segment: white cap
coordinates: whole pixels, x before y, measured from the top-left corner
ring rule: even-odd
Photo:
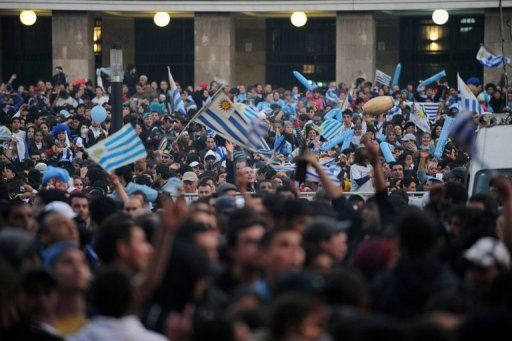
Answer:
[[[60,201],[54,201],[48,204],[47,204],[45,208],[45,212],[54,211],[58,213],[60,213],[71,219],[75,218],[76,214],[71,207],[67,203]]]
[[[47,165],[45,163],[39,162],[41,163],[38,163],[33,167],[37,170],[42,174],[47,170]]]

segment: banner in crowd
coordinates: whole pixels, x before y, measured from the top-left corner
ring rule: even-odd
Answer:
[[[376,69],[375,76],[375,81],[387,86],[389,85],[392,79],[391,76],[388,75],[382,71]]]
[[[142,141],[133,127],[129,122],[117,132],[105,139],[97,143],[86,150],[90,158],[108,172],[111,173],[118,168],[135,162],[147,156],[147,153]]]
[[[410,121],[414,123],[418,128],[419,129],[425,132],[430,132],[430,129],[429,118],[426,114],[424,110],[422,105],[419,104],[421,103],[414,103],[414,106],[412,111],[411,112],[410,117]]]

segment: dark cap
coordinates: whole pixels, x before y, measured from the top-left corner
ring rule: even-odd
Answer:
[[[215,204],[215,208],[217,212],[224,213],[231,213],[236,210],[237,207],[236,202],[236,198],[232,196],[228,195],[221,195],[217,200]]]
[[[307,224],[305,229],[303,233],[304,242],[314,244],[324,241],[329,240],[333,236],[337,234],[346,232],[349,226],[347,223],[341,222],[329,217],[315,217]]]
[[[228,191],[233,190],[237,191],[238,190],[236,186],[233,184],[229,183],[225,183],[223,184],[218,186],[217,191],[218,192],[216,193],[223,194]]]

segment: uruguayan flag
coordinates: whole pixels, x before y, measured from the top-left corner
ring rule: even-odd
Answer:
[[[414,106],[412,111],[410,115],[410,121],[414,123],[418,128],[425,132],[429,132],[430,130],[429,119],[427,115],[424,111],[422,106],[418,103],[414,103]]]
[[[475,128],[472,115],[468,112],[462,112],[457,115],[455,119],[449,128],[449,133],[448,135],[453,137],[457,142],[464,146],[468,150],[472,152],[475,146],[476,136]]]
[[[400,114],[402,114],[401,107],[400,109],[399,105],[394,105],[394,106],[386,112],[387,116],[392,117],[395,115]]]
[[[275,170],[277,172],[283,171],[286,172],[294,172],[296,167],[294,163],[287,163],[281,164],[273,163],[269,163],[269,166]]]
[[[184,103],[179,90],[177,87],[175,82],[170,71],[170,67],[166,67],[168,68],[168,74],[170,86],[171,91],[173,100],[173,108],[174,112],[178,112],[183,115],[186,115],[187,113],[185,109]]]
[[[250,121],[249,124],[249,141],[252,145],[256,147],[261,146],[262,142],[265,142],[264,137],[268,134],[269,125],[261,119],[257,118]],[[267,150],[271,148],[266,148],[265,144],[263,149]]]
[[[0,140],[3,141],[7,140],[11,140],[12,136],[12,134],[8,128],[4,126],[0,126]]]
[[[221,91],[206,105],[195,119],[196,122],[214,131],[223,138],[232,142],[242,147],[255,152],[260,152],[269,149],[263,139],[257,145],[252,143],[249,138],[249,120],[241,113],[236,109],[234,103]]]
[[[337,89],[330,88],[326,91],[325,98],[327,103],[333,106],[335,106],[341,103],[342,101],[339,97],[339,93]]]
[[[503,55],[494,55],[491,53],[482,45],[479,50],[477,54],[476,59],[485,67],[490,68],[494,68],[502,66],[504,58]],[[510,58],[505,58],[505,63],[508,64],[510,63]]]
[[[415,104],[419,105],[423,111],[423,112],[427,117],[430,122],[434,122],[436,120],[438,113],[440,103],[428,102],[420,102]]]
[[[343,128],[343,124],[339,121],[335,119],[326,119],[322,124],[320,127],[322,131],[321,135],[323,136],[326,141],[330,140],[337,135],[341,133]]]
[[[389,85],[391,81],[392,77],[381,71],[377,69],[375,73],[375,81],[380,83],[384,85]]]
[[[118,168],[135,162],[147,156],[146,150],[141,140],[131,124],[127,124],[117,132],[106,139],[99,142],[86,150],[90,158],[97,163],[108,172],[111,173]]]
[[[482,109],[477,99],[471,90],[461,78],[459,74],[457,74],[458,89],[460,106],[462,109],[462,111],[466,111],[475,112],[482,115]]]

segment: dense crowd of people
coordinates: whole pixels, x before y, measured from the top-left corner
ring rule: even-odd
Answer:
[[[434,155],[445,119],[459,114],[457,89],[442,80],[426,87],[409,82],[405,88],[384,86],[359,78],[351,85],[330,83],[327,89],[275,88],[270,85],[233,86],[211,82],[187,87],[177,84],[184,106],[178,109],[168,81],[151,82],[130,64],[124,76],[122,121],[132,124],[146,148],[148,156],[109,174],[89,158],[86,149],[112,135],[111,90],[106,74],[97,82],[68,79],[60,67],[50,81],[25,86],[15,75],[0,86],[0,172],[0,339],[4,340],[373,340],[378,338],[398,340],[478,340],[512,335],[512,279],[510,257],[512,246],[512,182],[501,175],[490,180],[490,193],[469,196],[464,184],[470,156],[465,147],[449,140],[438,157]],[[234,102],[244,104],[269,125],[265,139],[272,151],[270,156],[246,150],[192,120],[196,114],[220,90]],[[472,77],[466,81],[486,113],[508,111],[503,88]],[[361,110],[368,100],[383,95],[394,96],[395,107],[375,117]],[[410,119],[418,103],[440,103],[429,117],[429,129],[422,130]],[[328,119],[341,123],[338,133],[353,130],[349,143],[331,144],[324,127]],[[294,176],[296,162],[307,162],[315,176],[299,183]],[[103,106],[108,114],[102,123],[91,118],[93,106]],[[474,115],[475,133],[494,121]],[[388,161],[377,143],[386,142],[395,161]],[[418,198],[408,196],[415,191],[425,192]],[[309,191],[313,200],[302,198]]]

